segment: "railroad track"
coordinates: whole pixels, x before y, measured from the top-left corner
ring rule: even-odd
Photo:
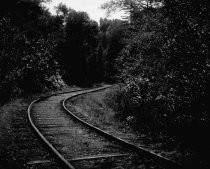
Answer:
[[[71,169],[80,168],[84,169],[89,168],[105,169],[110,169],[124,166],[124,168],[166,168],[175,169],[181,168],[179,165],[168,159],[148,151],[140,147],[138,147],[121,139],[111,135],[88,123],[83,120],[77,115],[74,114],[66,108],[65,104],[68,99],[84,94],[102,90],[111,86],[106,86],[100,88],[85,90],[81,90],[44,97],[33,101],[28,108],[28,114],[29,120],[33,128],[51,151],[63,167]],[[50,163],[51,161],[44,160],[46,161],[34,161],[27,163],[30,165],[35,165],[38,163]]]

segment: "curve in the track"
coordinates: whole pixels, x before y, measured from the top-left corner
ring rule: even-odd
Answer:
[[[42,97],[41,97],[37,99],[32,102],[31,103],[28,108],[27,112],[28,114],[28,118],[31,125],[34,130],[41,139],[53,153],[64,166],[69,169],[75,169],[73,165],[59,153],[56,149],[44,136],[39,129],[38,129],[33,121],[31,114],[31,110],[33,106],[35,103],[48,98],[53,96],[58,95],[69,93],[77,92],[81,91],[82,93],[80,94],[82,94],[94,91],[102,90],[106,88],[110,87],[110,85],[106,85],[105,87],[99,87],[101,88],[82,90],[82,89],[66,92],[59,93],[46,96]]]
[[[151,158],[158,161],[163,164],[165,164],[172,169],[177,169],[184,168],[180,165],[182,164],[176,163],[176,162],[172,160],[155,153],[141,147],[137,146],[122,139],[114,136],[101,129],[97,127],[92,125],[93,124],[88,123],[80,118],[69,110],[66,106],[66,104],[67,100],[71,99],[80,95],[81,95],[98,91],[104,89],[98,89],[100,90],[89,91],[91,92],[82,93],[72,96],[64,100],[63,101],[63,107],[72,117],[80,122],[84,125],[93,130],[96,132],[100,133],[102,135],[107,138],[118,142],[124,145],[129,147],[135,151],[136,151],[141,154]]]
[[[154,153],[148,150],[138,146],[116,137],[104,131],[99,128],[92,125],[86,122],[78,117],[69,110],[67,109],[66,104],[67,100],[68,100],[74,97],[81,95],[98,91],[111,87],[111,85],[107,85],[107,86],[94,89],[82,90],[78,90],[67,92],[55,94],[43,97],[40,98],[35,100],[29,105],[28,110],[28,116],[30,123],[32,127],[38,135],[59,160],[66,168],[71,169],[75,169],[73,165],[59,153],[53,145],[49,142],[35,125],[31,116],[31,111],[33,104],[40,101],[50,97],[52,96],[69,93],[77,92],[81,91],[80,93],[72,96],[64,100],[63,100],[62,104],[65,111],[72,117],[77,120],[84,125],[89,128],[109,139],[116,141],[132,149],[140,154],[144,155],[158,161],[159,163],[167,165],[171,169],[176,169],[183,168],[181,165],[169,159]]]

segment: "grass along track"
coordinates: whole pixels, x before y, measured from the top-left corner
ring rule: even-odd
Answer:
[[[57,163],[52,155],[48,151],[31,128],[31,127],[27,118],[27,109],[30,102],[37,96],[28,96],[30,97],[19,98],[9,102],[0,107],[0,168],[3,169],[33,169],[34,167],[37,169],[45,168],[46,169],[61,169]],[[38,161],[48,160],[54,162],[47,164],[38,164],[35,166],[28,165],[27,163],[35,160],[40,160]]]
[[[63,105],[65,109],[69,112],[70,115],[88,127],[98,132],[108,138],[116,141],[132,149],[138,153],[145,156],[153,159],[159,163],[171,168],[185,168],[182,166],[177,162],[173,161],[173,160],[160,155],[161,154],[157,154],[150,150],[137,145],[127,141],[115,136],[117,132],[116,130],[113,132],[113,126],[116,128],[114,125],[112,117],[113,115],[102,102],[103,102],[101,96],[103,95],[104,91],[100,91],[102,92],[95,92],[90,94],[84,95],[84,94],[71,97],[63,101]],[[92,103],[91,104],[91,100],[93,103],[93,99],[96,104]],[[124,136],[130,134],[128,134],[124,132]],[[95,95],[92,98],[91,95]],[[105,108],[105,112],[103,112],[104,110]],[[111,127],[112,129],[110,130],[109,130]],[[76,106],[73,105],[76,104]]]
[[[69,163],[68,160],[75,161],[74,165],[77,168],[101,168],[105,167],[110,169],[119,167],[124,166],[124,168],[155,168],[164,168],[158,165],[160,164],[155,164],[153,160],[141,156],[141,158],[127,147],[125,147],[115,141],[111,141],[101,136],[97,132],[93,132],[92,129],[88,129],[82,124],[76,120],[70,118],[69,114],[66,114],[61,106],[61,101],[66,99],[77,95],[95,91],[95,90],[89,90],[85,91],[74,92],[67,94],[62,94],[54,96],[42,98],[33,102],[30,106],[28,110],[30,121],[34,124],[34,128],[36,128],[36,132],[44,138],[45,138],[49,148],[50,146],[52,151],[56,152],[57,155],[65,165],[66,167],[70,168],[74,168],[72,164]],[[96,90],[101,90],[103,89],[101,88]],[[130,155],[126,156],[128,152]],[[51,148],[54,147],[54,150]],[[120,157],[117,155],[120,154]]]
[[[74,167],[59,153],[56,149],[45,137],[36,126],[32,119],[31,113],[32,107],[35,103],[39,102],[48,98],[51,97],[59,95],[65,95],[66,92],[63,93],[55,94],[49,96],[45,96],[37,99],[32,102],[31,103],[28,108],[28,116],[30,123],[35,131],[48,147],[61,162],[61,164],[62,164],[68,168],[74,169]],[[44,160],[39,161],[41,160],[38,160],[30,162],[27,164],[31,164],[48,163],[49,161],[50,160],[46,160],[42,161]],[[51,126],[49,125],[44,127],[48,128],[51,128],[58,127],[57,125],[51,124]],[[52,118],[51,120],[58,120],[53,118]],[[80,91],[82,90],[77,90],[77,92]],[[46,119],[47,118],[43,119],[46,120]],[[104,88],[103,86],[102,89]],[[68,91],[67,93],[69,93]],[[41,108],[43,108],[42,106]],[[49,119],[48,117],[47,119]]]

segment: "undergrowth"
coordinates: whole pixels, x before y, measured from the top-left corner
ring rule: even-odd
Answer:
[[[200,149],[206,151],[205,149],[208,144],[209,139],[206,138],[206,134],[208,133],[208,121],[205,121],[205,119],[196,121],[188,112],[182,112],[182,114],[175,112],[176,109],[173,108],[174,112],[170,110],[171,103],[169,99],[163,96],[156,97],[152,96],[152,88],[147,82],[143,82],[140,84],[129,84],[118,87],[113,88],[110,92],[106,94],[106,98],[105,100],[106,104],[116,112],[115,116],[124,122],[128,124],[138,132],[144,132],[154,138],[162,137],[160,136],[164,135],[174,139],[182,142],[188,146],[192,148],[200,151]]]

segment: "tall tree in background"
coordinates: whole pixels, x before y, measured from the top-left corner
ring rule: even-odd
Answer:
[[[133,14],[137,12],[138,11],[145,9],[154,9],[154,7],[158,7],[161,6],[162,2],[162,0],[110,0],[102,5],[101,8],[106,10],[108,16],[117,11],[123,11],[129,14],[127,19],[131,21],[132,19],[133,21]]]
[[[96,60],[92,58],[96,57],[97,40],[98,28],[98,27],[97,23],[91,20],[87,14],[88,13],[82,12],[78,12],[71,10],[73,11],[70,11],[66,19],[65,32],[65,36],[66,41],[64,45],[63,46],[63,52],[61,57],[59,60],[59,62],[64,70],[66,70],[65,74],[64,76],[68,83],[70,83],[83,84],[83,85],[87,84],[92,77],[90,77],[92,73],[88,65],[92,63],[89,63],[93,61]]]
[[[114,81],[117,70],[116,69],[116,63],[115,61],[120,52],[123,48],[125,44],[124,44],[123,40],[126,27],[125,26],[125,22],[120,20],[115,20],[101,19],[100,22],[99,42],[99,49],[102,50],[102,57],[101,55],[103,62],[103,68],[104,76],[105,80],[112,82]]]

